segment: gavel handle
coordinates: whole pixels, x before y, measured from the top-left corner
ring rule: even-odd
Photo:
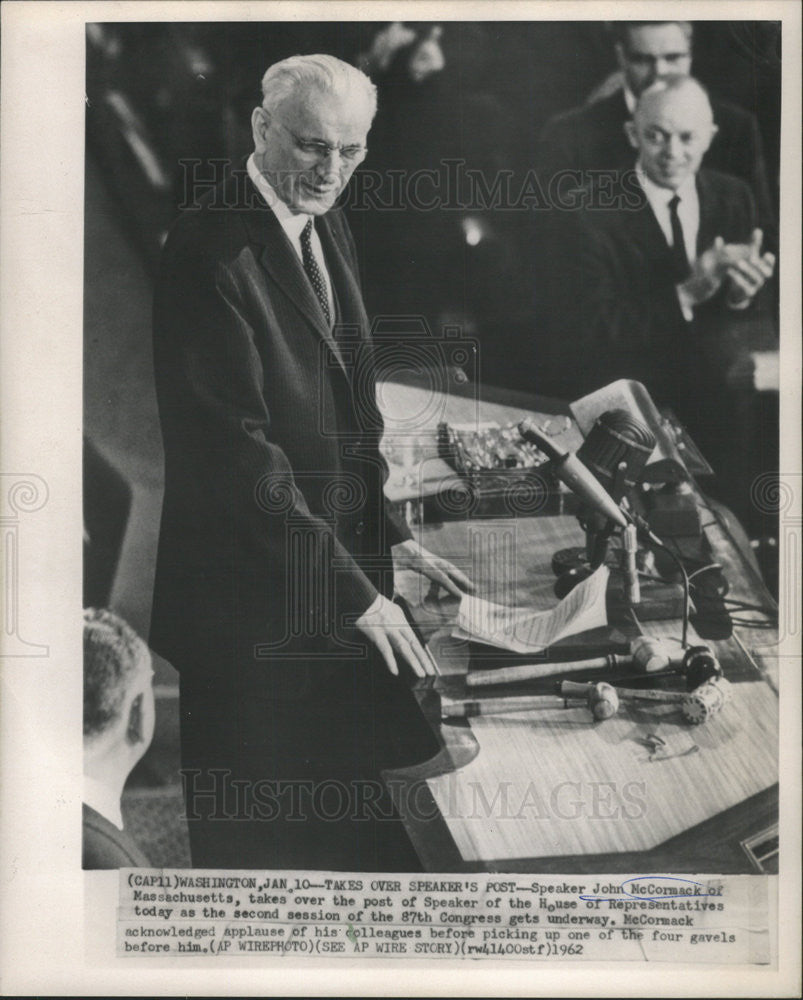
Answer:
[[[634,689],[617,687],[616,690],[620,698],[624,700],[646,700],[665,703],[682,703],[686,701],[689,696],[688,692],[682,692],[651,689]]]
[[[609,655],[580,660],[564,662],[548,662],[500,668],[496,670],[483,670],[471,672],[466,675],[466,686],[499,685],[546,678],[558,674],[577,672],[628,664],[632,662],[632,658],[628,655],[609,654]]]
[[[618,686],[614,689],[621,700],[646,700],[664,703],[684,703],[689,693],[654,689],[641,689],[623,688]],[[561,694],[568,697],[579,697],[587,696],[593,685],[592,683],[580,683],[568,681],[563,681],[560,686]]]
[[[567,699],[556,695],[541,695],[500,698],[453,700],[443,699],[441,709],[442,718],[462,718],[491,715],[507,714],[538,709],[570,707],[576,705],[587,705],[587,701]]]

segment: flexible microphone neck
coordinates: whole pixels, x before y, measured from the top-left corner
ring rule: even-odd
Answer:
[[[553,469],[557,477],[586,504],[594,510],[599,512],[619,527],[626,527],[628,522],[623,512],[595,477],[575,454],[562,451],[535,426],[531,417],[521,421],[518,426],[519,432],[524,439],[538,447],[552,462]]]

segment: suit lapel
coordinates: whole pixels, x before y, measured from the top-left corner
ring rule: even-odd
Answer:
[[[661,267],[671,262],[671,250],[650,206],[645,197],[643,206],[639,211],[625,214],[626,223],[630,226],[632,236],[644,249],[649,258],[658,261]],[[715,237],[722,234],[716,231],[721,225],[723,213],[716,190],[705,171],[699,171],[696,182],[699,201],[700,217],[696,246],[698,255],[713,243]]]
[[[327,323],[319,302],[295,251],[277,218],[264,201],[248,177],[251,195],[258,207],[244,214],[243,219],[252,241],[262,246],[259,259],[261,265],[272,279],[330,348],[344,373],[347,374],[342,355]],[[319,223],[317,227],[320,235],[325,227]],[[339,288],[334,297],[340,298]]]
[[[355,328],[360,339],[365,339],[368,323],[359,286],[348,262],[346,246],[342,228],[337,225],[333,216],[326,215],[317,221],[317,227],[320,237],[328,270],[339,305],[339,324],[345,327]]]
[[[716,236],[725,234],[714,231],[722,224],[723,215],[717,203],[716,193],[705,171],[700,171],[697,176],[696,183],[699,201],[700,219],[697,242],[697,251],[698,255],[706,249],[711,246]]]

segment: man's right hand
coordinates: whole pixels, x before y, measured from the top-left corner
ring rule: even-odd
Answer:
[[[376,647],[383,658],[389,671],[394,675],[398,675],[399,671],[397,656],[401,658],[417,676],[422,677],[435,674],[436,670],[430,655],[421,644],[400,607],[379,594],[372,605],[356,620],[355,625]]]
[[[721,237],[717,237],[712,245],[692,262],[690,274],[677,288],[681,304],[685,312],[709,300],[718,292],[730,269],[749,256],[751,252],[750,244],[726,244]]]

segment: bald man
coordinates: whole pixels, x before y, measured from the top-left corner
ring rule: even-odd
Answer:
[[[745,352],[772,346],[776,337],[763,291],[774,272],[775,256],[761,251],[763,234],[756,224],[755,202],[745,181],[701,168],[702,159],[717,133],[707,93],[694,78],[679,77],[656,82],[642,94],[626,133],[632,148],[633,166],[619,173],[613,186],[590,187],[578,192],[575,211],[553,211],[543,239],[538,277],[545,337],[542,346],[550,356],[551,390],[575,397],[621,377],[642,381],[657,401],[674,408],[717,470],[724,472],[724,437],[733,435],[734,372],[740,370]]]
[[[623,86],[599,100],[556,115],[546,123],[538,139],[537,165],[544,187],[552,176],[563,171],[576,171],[580,183],[585,183],[590,171],[614,171],[627,168],[632,162],[626,129],[641,94],[657,82],[689,77],[692,71],[694,26],[691,22],[632,21],[613,23],[615,53]],[[755,115],[729,102],[714,100],[714,117],[718,127],[704,161],[707,167],[738,176],[747,183],[756,202],[759,222],[775,244],[777,223],[772,205],[760,133]]]
[[[747,242],[741,236],[733,244],[726,244],[723,235],[717,234],[712,245],[700,253],[697,244],[700,227],[700,205],[696,179],[703,159],[717,132],[710,101],[703,87],[693,78],[678,78],[657,83],[644,92],[635,110],[633,120],[626,123],[626,134],[638,157],[636,168],[639,183],[678,263],[677,294],[685,320],[693,321],[695,309],[711,299],[724,286],[726,290],[726,305],[738,309],[746,308],[774,273],[775,258],[772,253],[761,254],[762,232],[754,227]]]

